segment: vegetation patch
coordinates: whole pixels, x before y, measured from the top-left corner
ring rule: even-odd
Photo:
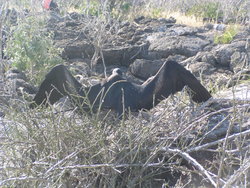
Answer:
[[[62,60],[59,56],[61,50],[55,47],[53,43],[52,37],[53,37],[51,33],[47,32],[45,28],[45,23],[42,17],[31,16],[24,19],[18,21],[17,25],[11,27],[11,32],[12,34],[8,40],[7,43],[6,53],[11,60],[12,61],[11,66],[23,71],[27,71],[29,77],[33,83],[39,83],[43,77],[48,71],[51,67],[57,64],[62,62]]]
[[[220,4],[217,2],[206,2],[208,3],[203,3],[197,4],[193,6],[187,11],[187,15],[193,15],[198,18],[207,19],[209,21],[215,21],[219,18],[223,16],[223,12],[221,11],[220,10]]]
[[[215,44],[227,44],[231,42],[239,31],[239,26],[235,25],[231,25],[227,27],[225,31],[221,34],[218,34],[218,32],[215,36],[214,41]]]

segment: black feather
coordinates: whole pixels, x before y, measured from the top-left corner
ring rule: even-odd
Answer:
[[[192,90],[192,100],[198,103],[207,101],[211,96],[209,92],[205,89],[192,73],[174,61],[166,61],[159,70],[156,75],[150,78],[141,85],[130,82],[123,78],[122,75],[119,71],[113,71],[113,74],[103,82],[95,85],[89,88],[82,88],[81,84],[74,78],[65,66],[59,65],[53,68],[47,75],[45,79],[42,83],[31,107],[37,105],[50,103],[53,104],[62,97],[67,95],[75,103],[79,103],[84,110],[89,111],[90,107],[95,109],[99,107],[112,109],[116,111],[119,115],[122,114],[124,109],[129,109],[133,111],[137,111],[141,109],[150,109],[155,105],[156,105],[162,100],[170,95],[182,90],[186,85]],[[88,101],[88,105],[83,101]]]

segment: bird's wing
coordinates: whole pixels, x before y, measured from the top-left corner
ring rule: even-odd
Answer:
[[[191,92],[192,98],[192,100],[198,103],[204,102],[208,100],[208,99],[212,97],[210,93],[208,91],[191,72],[186,69],[180,65],[180,67],[178,67],[178,71],[180,76],[181,81],[187,86],[191,89],[192,93]]]
[[[41,84],[38,91],[35,96],[33,100],[35,102],[30,106],[33,107],[36,105],[45,104],[49,103],[53,104],[57,101],[62,97],[68,95],[75,94],[79,92],[82,86],[81,85],[71,74],[68,70],[64,65],[57,65],[47,74],[44,80]]]
[[[188,86],[191,90],[192,91],[191,95],[193,100],[198,103],[207,101],[211,96],[211,95],[207,90],[196,78],[191,72],[186,69],[181,65],[174,61],[166,61],[163,65],[159,71],[155,76],[157,80],[156,88],[162,96],[167,97],[171,94],[175,94],[176,92],[180,91],[185,87],[183,86]]]

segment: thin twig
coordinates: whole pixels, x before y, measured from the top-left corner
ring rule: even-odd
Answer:
[[[0,182],[0,186],[1,186],[9,182],[14,181],[35,181],[40,180],[41,181],[45,181],[46,179],[38,177],[29,177],[23,176],[25,177],[15,177],[11,178],[1,181]]]
[[[101,168],[105,167],[116,168],[122,168],[127,167],[125,168],[132,167],[160,167],[164,164],[162,163],[152,163],[145,165],[144,163],[130,164],[114,164],[110,163],[112,164],[104,163],[106,164],[97,164],[81,165],[75,165],[71,166],[59,167],[55,168],[55,170],[59,170],[72,169],[88,169]]]
[[[178,149],[171,149],[166,147],[161,149],[164,150],[167,152],[177,154],[182,157],[193,165],[203,174],[207,177],[211,184],[215,187],[217,187],[217,185],[213,179],[210,174],[210,172],[209,172],[200,164],[193,158],[187,153],[182,151]]]
[[[230,177],[224,185],[223,188],[227,188],[232,187],[232,184],[239,178],[240,178],[241,175],[250,168],[250,158],[248,158],[234,174]]]
[[[189,122],[183,125],[183,127],[186,127],[173,141],[174,142],[182,135],[193,126],[198,122],[200,122],[207,118],[212,116],[213,115],[226,111],[228,111],[236,107],[227,107],[229,108],[225,108],[212,112],[208,113],[204,115],[203,113],[203,115],[198,117],[191,122]],[[237,105],[237,108],[241,108],[248,107],[250,106],[250,104],[244,104],[242,105]],[[212,101],[214,101],[213,99]]]
[[[100,48],[100,55],[101,57],[104,70],[104,75],[106,79],[107,77],[107,70],[104,57],[103,52],[102,48],[101,50]]]
[[[218,144],[224,142],[226,138],[221,138],[223,139],[220,139],[216,141],[208,143],[203,145],[188,149],[186,152],[189,153],[194,152],[205,149],[207,148]],[[250,130],[249,130],[242,132],[238,133],[228,136],[228,138],[226,139],[230,140],[234,139],[238,137],[249,135],[250,135]]]
[[[61,160],[59,161],[46,171],[45,174],[47,174],[59,165],[61,164],[68,159],[69,159],[75,156],[80,152],[78,151],[76,151],[72,153]]]

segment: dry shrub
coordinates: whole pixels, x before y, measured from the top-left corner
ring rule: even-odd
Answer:
[[[245,104],[237,104],[217,103],[197,105],[187,102],[185,91],[178,95],[165,100],[149,112],[132,113],[122,120],[110,117],[112,113],[107,116],[82,114],[77,113],[73,110],[66,112],[52,106],[47,109],[41,109],[31,110],[25,107],[25,102],[13,101],[14,110],[9,107],[5,118],[1,123],[2,134],[1,139],[1,177],[0,184],[8,186],[35,187],[58,187],[62,186],[71,187],[150,187],[175,186],[184,187],[185,182],[189,185],[209,185],[212,181],[205,179],[210,177],[216,185],[226,184],[229,180],[238,185],[248,185],[244,180],[248,175],[248,157],[247,146],[249,139],[243,134],[231,140],[230,133],[237,127],[244,130],[246,118],[249,113],[250,106]],[[224,138],[223,134],[229,138],[208,147],[203,147],[207,142],[211,143],[220,138]],[[238,179],[233,179],[233,171],[239,168],[244,168],[244,173],[236,171]]]

